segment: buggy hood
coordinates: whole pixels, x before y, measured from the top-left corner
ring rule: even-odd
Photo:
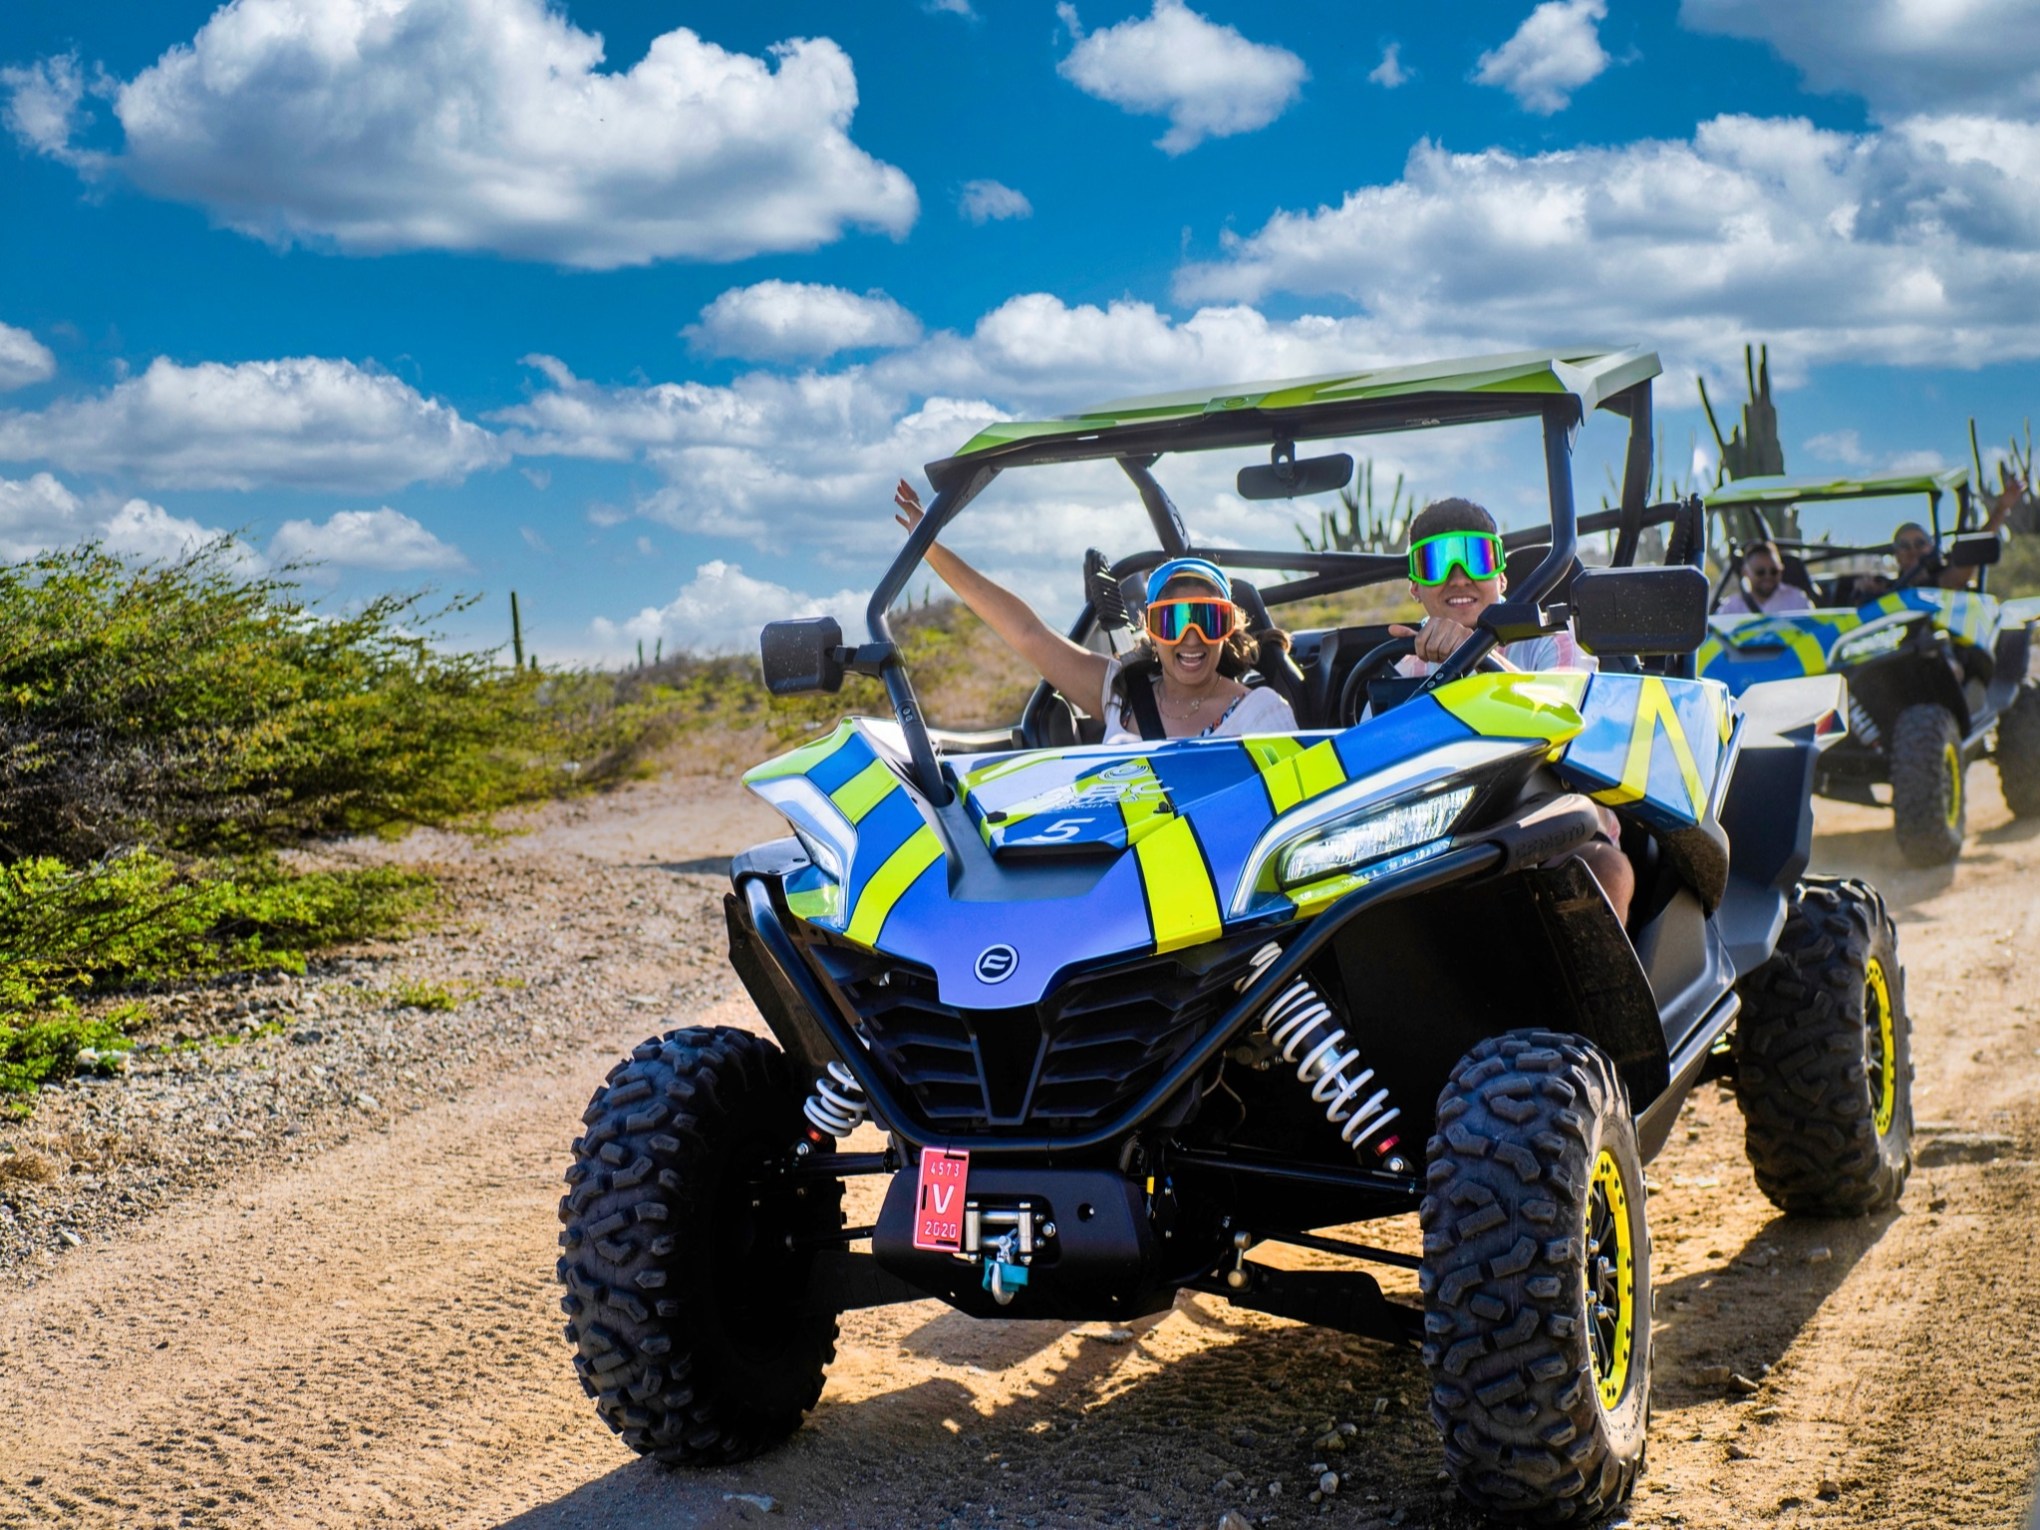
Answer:
[[[1367,863],[1284,888],[1276,876],[1282,851],[1335,825],[1424,794],[1475,784],[1548,755],[1571,785],[1679,828],[1698,822],[1728,752],[1729,699],[1718,683],[1572,673],[1470,676],[1345,731],[1201,739],[968,756],[945,764],[957,801],[937,812],[909,784],[899,733],[891,723],[851,718],[827,737],[753,769],[745,781],[793,823],[808,857],[784,882],[789,913],[830,937],[932,969],[944,1002],[972,1009],[1035,1004],[1069,969],[1266,935],[1315,914],[1346,893],[1415,865],[1450,846],[1452,829]]]

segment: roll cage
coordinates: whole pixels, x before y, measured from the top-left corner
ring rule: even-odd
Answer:
[[[1797,562],[1810,583],[1818,567],[1851,557],[1895,555],[1892,542],[1858,545],[1780,536],[1778,513],[1793,505],[1896,498],[1908,494],[1924,494],[1928,505],[1928,524],[1937,561],[1946,550],[1941,515],[1944,499],[1955,502],[1954,537],[1974,531],[1977,518],[1968,470],[1960,467],[1937,472],[1834,479],[1767,477],[1730,481],[1705,497],[1706,511],[1720,516],[1730,532],[1726,564],[1709,605],[1717,608],[1739,577],[1741,552],[1761,539],[1773,542],[1784,557]],[[1978,567],[1976,591],[1981,594],[1987,587],[1987,568]],[[1821,591],[1809,590],[1819,608]],[[1753,529],[1760,534],[1752,537],[1740,534]]]
[[[1404,574],[1403,557],[1352,552],[1217,548],[1193,544],[1180,514],[1151,469],[1166,454],[1264,445],[1275,451],[1301,442],[1527,418],[1541,421],[1550,515],[1547,528],[1523,528],[1503,540],[1515,548],[1549,543],[1532,573],[1433,674],[1439,684],[1468,673],[1508,629],[1553,630],[1567,619],[1564,606],[1543,604],[1573,567],[1579,534],[1613,530],[1617,535],[1614,564],[1631,564],[1645,525],[1697,517],[1698,503],[1647,504],[1653,464],[1652,380],[1662,369],[1653,351],[1631,349],[1522,353],[1119,402],[1057,420],[1001,423],[982,432],[952,456],[925,465],[935,497],[876,587],[866,610],[870,642],[855,651],[854,666],[881,679],[904,736],[916,787],[938,808],[952,798],[890,623],[889,610],[944,529],[1001,473],[1019,467],[1112,459],[1137,490],[1160,547],[1124,559],[1112,571],[1121,577],[1188,554],[1228,566],[1275,570],[1300,576],[1260,592],[1271,606],[1386,582]],[[1582,519],[1576,514],[1571,459],[1574,434],[1595,407],[1626,417],[1629,423],[1619,508]],[[1088,598],[1073,632],[1087,634],[1096,617]]]

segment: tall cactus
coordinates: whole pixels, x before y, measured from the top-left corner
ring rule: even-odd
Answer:
[[[2016,534],[2029,534],[2040,530],[2040,487],[2035,486],[2033,469],[2034,449],[2030,416],[2024,422],[2024,442],[2015,434],[2009,439],[2007,454],[1997,463],[1998,477],[1994,489],[1988,482],[1981,458],[1976,422],[1973,416],[1969,419],[1969,433],[1972,452],[1973,482],[1979,499],[1992,500],[2010,493],[2015,482],[2021,487],[2010,505],[2005,528]]]
[[[521,670],[525,667],[525,655],[518,598],[516,593],[513,589],[510,593],[510,608],[514,664],[516,669]]]
[[[1699,383],[1700,399],[1718,449],[1716,488],[1731,480],[1784,474],[1785,465],[1768,370],[1768,347],[1744,346],[1749,401],[1742,407],[1740,424],[1724,439],[1703,379]],[[1763,534],[1753,510],[1730,511],[1730,532],[1740,544],[1755,540]],[[1776,530],[1794,540],[1801,535],[1795,506],[1782,513]]]

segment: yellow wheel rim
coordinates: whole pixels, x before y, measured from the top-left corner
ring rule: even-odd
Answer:
[[[1956,744],[1950,743],[1944,747],[1944,758],[1948,769],[1949,789],[1946,822],[1951,829],[1957,826],[1961,818],[1962,806],[1963,777],[1962,764]]]
[[[1626,1187],[1622,1171],[1611,1152],[1603,1149],[1595,1163],[1587,1201],[1583,1281],[1592,1368],[1602,1409],[1613,1410],[1623,1397],[1629,1379],[1635,1339],[1635,1250],[1631,1236]]]
[[[1870,1012],[1865,1017],[1866,1040],[1870,1045],[1869,1069],[1875,1092],[1875,1128],[1881,1138],[1889,1133],[1895,1119],[1898,1089],[1895,1024],[1889,981],[1880,961],[1873,956],[1867,963],[1865,1000]]]

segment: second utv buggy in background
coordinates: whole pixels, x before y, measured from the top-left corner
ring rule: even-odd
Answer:
[[[1736,587],[1742,551],[1756,540],[1773,540],[1782,554],[1785,582],[1808,594],[1815,610],[1781,615],[1716,615],[1699,660],[1700,673],[1740,692],[1752,684],[1799,675],[1837,673],[1848,680],[1850,736],[1823,757],[1815,782],[1819,795],[1879,806],[1872,788],[1887,784],[1899,849],[1914,865],[1944,864],[1958,856],[1966,833],[1965,768],[1973,759],[1994,754],[2007,804],[2017,816],[2040,814],[2040,687],[2026,676],[2040,600],[1999,601],[1986,592],[1988,569],[2001,550],[1996,532],[1966,536],[1973,522],[1967,469],[1862,479],[1753,478],[1728,482],[1707,496],[1707,507],[1729,527],[1728,563],[1716,593],[1716,606]],[[1877,509],[1855,502],[1844,514],[1856,525],[1893,512],[1894,497],[1924,494],[1935,550],[1895,581],[1843,568],[1894,551],[1886,539],[1812,541],[1776,535],[1790,506],[1882,500]],[[1942,588],[1946,569],[1973,570],[1974,588]],[[1943,500],[1954,501],[1956,534],[1943,539]]]
[[[769,627],[763,657],[774,690],[836,689],[848,671],[882,680],[894,719],[857,719],[746,776],[792,831],[735,859],[728,907],[731,959],[779,1045],[731,1028],[686,1028],[643,1043],[594,1095],[567,1174],[560,1269],[575,1365],[602,1418],[635,1449],[673,1463],[725,1463],[773,1444],[818,1400],[842,1310],[934,1297],[977,1317],[1122,1320],[1167,1309],[1181,1291],[1420,1347],[1450,1476],[1476,1505],[1541,1522],[1590,1521],[1626,1497],[1642,1464],[1651,1391],[1651,1253],[1644,1174],[1689,1091],[1732,1039],[1751,1157],[1763,1190],[1788,1211],[1848,1215],[1891,1205],[1909,1170],[1909,1034],[1893,925],[1871,887],[1807,875],[1812,775],[1845,726],[1841,684],[1825,677],[1728,690],[1679,673],[1705,632],[1705,577],[1690,566],[1577,570],[1572,435],[1597,407],[1628,418],[1628,495],[1606,524],[1626,562],[1650,513],[1683,523],[1673,542],[1698,556],[1692,505],[1649,511],[1652,354],[1526,354],[1137,401],[1062,420],[996,425],[927,470],[937,495],[869,602],[869,639],[850,645],[826,617]],[[1416,685],[1377,682],[1411,645],[1369,625],[1297,632],[1294,667],[1268,664],[1299,712],[1299,733],[1098,745],[1089,699],[1038,691],[1018,727],[983,736],[946,735],[926,723],[887,618],[934,539],[1003,472],[1077,460],[1116,461],[1145,505],[1156,543],[1087,579],[1073,638],[1102,645],[1121,580],[1184,554],[1294,577],[1234,595],[1252,611],[1407,577],[1402,556],[1196,546],[1152,470],[1161,456],[1234,447],[1272,454],[1238,477],[1247,499],[1329,490],[1352,472],[1349,456],[1298,459],[1296,442],[1512,418],[1541,425],[1550,515],[1532,568],[1452,659]],[[1555,630],[1570,617],[1605,670],[1523,675],[1493,666],[1493,644]],[[1628,929],[1573,852],[1600,831],[1597,803],[1614,808],[1639,884]],[[1423,1228],[1420,1257],[1365,1245],[1341,1228],[1414,1213]],[[875,1226],[845,1227],[842,1185],[855,1174],[888,1178]],[[1340,1258],[1344,1268],[1295,1270],[1250,1255],[1284,1243]],[[1365,1263],[1416,1270],[1422,1308],[1386,1297]],[[881,1152],[838,1147],[867,1121],[883,1129]]]

